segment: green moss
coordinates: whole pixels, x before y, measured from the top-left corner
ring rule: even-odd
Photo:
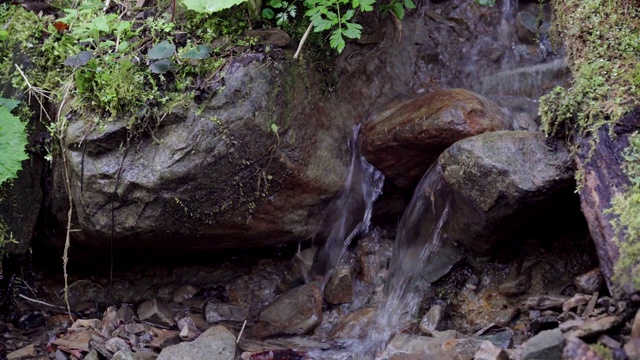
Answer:
[[[619,258],[614,267],[614,282],[618,284],[630,284],[636,289],[640,289],[640,278],[636,275],[640,273],[640,134],[636,133],[630,137],[630,143],[623,154],[625,159],[624,170],[631,184],[624,192],[614,197],[609,213],[613,216],[612,224],[616,235],[619,248]]]
[[[598,343],[597,344],[593,344],[588,346],[603,360],[612,360],[614,359],[613,352],[610,348],[602,344]]]
[[[556,38],[566,44],[568,61],[574,77],[573,84],[569,89],[557,88],[541,99],[540,111],[544,130],[549,134],[554,134],[561,128],[569,135],[576,133],[588,134],[593,133],[604,124],[616,122],[633,107],[640,104],[640,71],[638,65],[640,61],[640,9],[629,0],[553,0],[556,19],[553,30]]]

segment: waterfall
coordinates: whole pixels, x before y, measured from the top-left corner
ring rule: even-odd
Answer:
[[[336,195],[327,208],[318,236],[327,240],[318,253],[312,267],[311,272],[313,277],[327,279],[346,251],[350,243],[355,236],[368,230],[372,212],[373,203],[381,193],[384,180],[382,173],[370,164],[366,160],[360,153],[358,146],[359,124],[353,128],[353,135],[349,141],[350,157],[350,164],[345,182],[340,192]]]
[[[389,277],[386,284],[384,297],[381,301],[378,311],[378,326],[393,330],[409,321],[417,309],[424,289],[420,289],[420,273],[428,269],[428,262],[431,254],[440,249],[443,243],[443,229],[449,214],[452,202],[452,193],[443,179],[441,167],[436,162],[427,171],[419,183],[398,227],[389,270]]]

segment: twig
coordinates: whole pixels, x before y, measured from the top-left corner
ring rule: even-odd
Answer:
[[[65,310],[65,307],[63,306],[56,305],[52,304],[42,301],[30,298],[22,294],[19,294],[18,296],[30,302],[34,303],[51,307]],[[71,316],[70,312],[69,315],[70,316]]]
[[[310,23],[304,34],[298,47],[296,52],[293,57],[295,59],[297,59],[307,38],[312,28],[313,23]]]
[[[241,329],[238,335],[236,342],[236,344],[239,343],[240,340],[246,325],[247,321],[248,320],[245,320]]]

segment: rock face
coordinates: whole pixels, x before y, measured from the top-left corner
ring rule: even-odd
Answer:
[[[640,108],[624,118],[613,128],[613,137],[606,126],[599,130],[597,135],[600,140],[593,147],[589,138],[582,137],[578,139],[581,151],[575,155],[579,170],[584,173],[584,178],[580,192],[581,207],[589,226],[590,233],[595,245],[599,260],[600,268],[610,291],[616,295],[629,294],[640,289],[636,274],[640,266],[637,259],[631,261],[619,270],[623,270],[614,278],[614,269],[621,258],[620,249],[620,243],[632,242],[636,240],[622,238],[616,241],[616,234],[612,225],[613,214],[606,211],[611,208],[614,197],[628,187],[630,183],[623,170],[624,157],[623,152],[629,145],[629,137],[637,129],[640,122]]]
[[[446,228],[449,237],[477,253],[485,253],[500,240],[548,201],[564,194],[570,194],[574,185],[573,174],[568,151],[561,144],[554,150],[547,148],[543,134],[528,132],[494,132],[480,135],[460,141],[446,150],[438,160],[445,183],[453,193],[452,209]]]
[[[457,141],[486,131],[507,130],[512,128],[502,109],[491,101],[481,96],[462,89],[453,89],[432,92],[416,99],[391,103],[381,111],[373,114],[367,121],[362,133],[362,151],[368,161],[378,168],[397,185],[406,189],[415,185],[427,169],[446,148]]]
[[[205,332],[192,342],[186,342],[164,348],[157,359],[162,360],[182,359],[203,360],[209,359],[232,360],[235,358],[235,344],[236,340],[234,335],[229,330],[222,326],[215,326]]]
[[[314,282],[291,290],[280,296],[263,310],[258,314],[258,322],[251,330],[251,335],[259,338],[263,338],[275,335],[300,335],[309,332],[322,322],[322,291],[318,283]]]

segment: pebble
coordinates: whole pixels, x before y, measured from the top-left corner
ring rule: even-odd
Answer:
[[[155,299],[144,302],[138,308],[138,317],[140,321],[145,321],[158,326],[165,328],[170,328],[174,325],[173,314],[171,310]]]
[[[445,306],[437,304],[430,307],[430,308],[423,317],[420,323],[420,330],[426,335],[432,335],[433,330],[443,330],[442,326],[445,314]]]
[[[478,350],[475,354],[473,360],[508,360],[509,358],[508,354],[502,349],[494,345],[489,341],[483,341],[480,346]]]
[[[523,353],[522,358],[525,359],[548,360],[559,360],[562,354],[563,336],[560,329],[555,329],[551,330],[543,331],[526,341],[523,345]]]
[[[590,294],[601,291],[603,287],[604,283],[604,278],[599,267],[592,270],[575,278],[574,283],[579,291],[583,293]]]

